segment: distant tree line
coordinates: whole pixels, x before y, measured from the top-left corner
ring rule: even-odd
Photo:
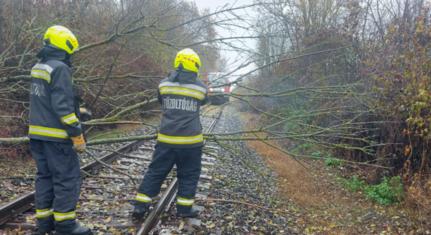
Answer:
[[[270,135],[289,136],[285,145],[292,155],[309,155],[317,149],[326,149],[328,154],[320,157],[329,156],[362,163],[370,183],[377,183],[387,176],[401,175],[407,192],[420,205],[430,208],[431,182],[429,175],[431,168],[431,77],[430,48],[431,44],[430,3],[422,0],[398,0],[390,1],[366,0],[261,0],[258,24],[256,32],[259,36],[257,58],[259,74],[245,83],[235,95],[245,103],[247,108],[261,114]]]

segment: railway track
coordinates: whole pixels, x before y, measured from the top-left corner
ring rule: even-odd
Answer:
[[[141,224],[133,224],[130,216],[133,208],[132,203],[138,185],[142,179],[142,173],[147,169],[152,157],[155,141],[137,141],[125,145],[99,158],[90,156],[96,160],[81,167],[84,177],[81,189],[81,196],[77,210],[77,216],[80,222],[92,228],[95,234],[148,234],[162,223],[160,218],[164,211],[168,211],[176,195],[177,183],[174,170],[162,186],[162,191],[152,211]],[[35,228],[34,207],[33,209],[34,192],[30,192],[0,207],[0,234],[31,234]],[[207,185],[204,181],[208,181],[212,178],[207,174],[215,159],[204,154],[203,159],[203,167],[200,185]],[[223,110],[219,110],[216,115],[202,118],[204,129],[207,133],[212,131],[221,115]]]
[[[169,184],[168,188],[162,194],[160,199],[145,220],[143,224],[137,234],[147,234],[151,233],[160,234],[170,234],[169,228],[163,228],[165,227],[169,227],[169,219],[164,219],[160,216],[165,212],[169,218],[169,214],[175,207],[170,205],[172,205],[177,191],[178,183],[177,178],[173,178]],[[199,181],[198,188],[198,193],[196,196],[197,199],[204,199],[207,195],[208,190],[210,186],[210,182],[212,178],[210,174],[211,167],[215,164],[216,159],[207,155],[208,154],[203,153],[202,160],[202,172],[201,177]],[[223,111],[223,107],[213,118],[209,125],[205,127],[207,133],[211,133],[214,129]],[[188,219],[188,223],[193,223],[192,220]],[[174,213],[170,213],[171,215]]]

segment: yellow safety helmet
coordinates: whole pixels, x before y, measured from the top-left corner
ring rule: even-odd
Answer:
[[[174,68],[177,69],[181,66],[186,71],[198,73],[199,69],[201,66],[201,61],[197,53],[193,50],[189,48],[187,48],[178,52],[175,59],[174,64]]]
[[[49,27],[44,35],[43,39],[46,44],[51,45],[59,49],[66,51],[68,54],[72,54],[78,49],[79,45],[78,41],[74,34],[67,28],[63,26],[58,25],[54,25],[54,26]]]

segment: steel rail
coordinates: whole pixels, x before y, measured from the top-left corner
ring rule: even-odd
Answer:
[[[171,182],[166,190],[162,195],[159,201],[146,218],[142,224],[136,235],[145,235],[150,233],[160,221],[160,216],[165,209],[169,208],[170,204],[174,201],[174,198],[176,194],[178,186],[178,181],[176,176]],[[222,113],[225,106],[220,110],[217,116],[213,121],[208,129],[208,134],[213,130],[221,116]]]
[[[6,224],[10,220],[18,215],[27,211],[33,208],[34,204],[34,199],[35,191],[26,194],[0,207],[0,227]],[[122,155],[117,153],[130,151],[136,146],[140,145],[143,141],[136,141],[131,143],[124,145],[113,152],[107,154],[98,159],[105,163],[109,163],[113,161],[118,157]],[[100,162],[96,161],[93,161],[81,167],[81,171],[87,171],[96,170],[104,166]],[[87,176],[84,174],[82,174],[82,178],[85,178]]]
[[[139,235],[143,234],[147,234],[157,225],[160,220],[160,216],[165,209],[174,201],[178,185],[177,178],[174,178],[152,211],[140,227],[137,234]],[[19,215],[30,210],[34,207],[34,199],[35,193],[33,190],[32,192],[25,194],[14,200],[0,206],[0,228],[7,227],[7,222]],[[121,153],[131,151],[135,146],[139,146],[145,140],[139,140],[125,145],[99,158],[100,161],[93,161],[81,167],[81,171],[88,172],[100,169],[104,166],[99,162],[110,163],[119,157],[122,156]],[[220,118],[223,111],[223,107],[208,128],[208,132],[212,131]],[[86,178],[87,174],[82,174],[82,178]]]

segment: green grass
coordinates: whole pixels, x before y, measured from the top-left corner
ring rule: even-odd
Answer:
[[[315,151],[311,153],[311,156],[314,158],[318,159],[322,158],[323,154],[321,151]]]
[[[378,203],[382,205],[389,205],[397,203],[403,200],[404,196],[404,192],[403,187],[400,176],[390,177],[385,177],[381,183],[374,185],[369,185],[363,180],[356,176],[354,176],[349,179],[342,178],[340,179],[343,186],[349,190],[355,192],[362,191],[367,198]]]
[[[354,192],[361,191],[369,199],[383,205],[387,205],[400,202],[404,198],[403,186],[400,177],[384,178],[381,183],[374,185],[369,185],[357,176],[352,177],[348,179],[341,178],[341,184],[347,189]],[[304,124],[311,124],[313,117],[307,116],[308,112],[307,105],[308,101],[298,96],[291,105],[287,105],[279,110],[281,113],[290,118],[290,121],[285,123],[282,127],[283,131],[297,133],[307,132],[309,130],[304,130]],[[296,146],[291,149],[292,153],[300,155],[307,155],[314,159],[324,160],[324,164],[328,167],[337,167],[343,165],[343,160],[336,158],[326,151],[315,144],[311,143],[303,143],[299,142]]]
[[[327,155],[327,156],[324,161],[326,166],[331,167],[337,167],[343,165],[343,161],[337,158],[330,156],[332,155]]]
[[[404,196],[404,192],[403,187],[400,176],[389,178],[385,177],[381,183],[376,185],[371,185],[367,186],[364,190],[367,197],[368,198],[379,203],[383,205],[388,205],[400,202]]]
[[[364,180],[359,179],[359,177],[355,176],[354,176],[349,179],[341,178],[342,185],[349,190],[355,192],[359,191],[365,188],[366,184]]]

